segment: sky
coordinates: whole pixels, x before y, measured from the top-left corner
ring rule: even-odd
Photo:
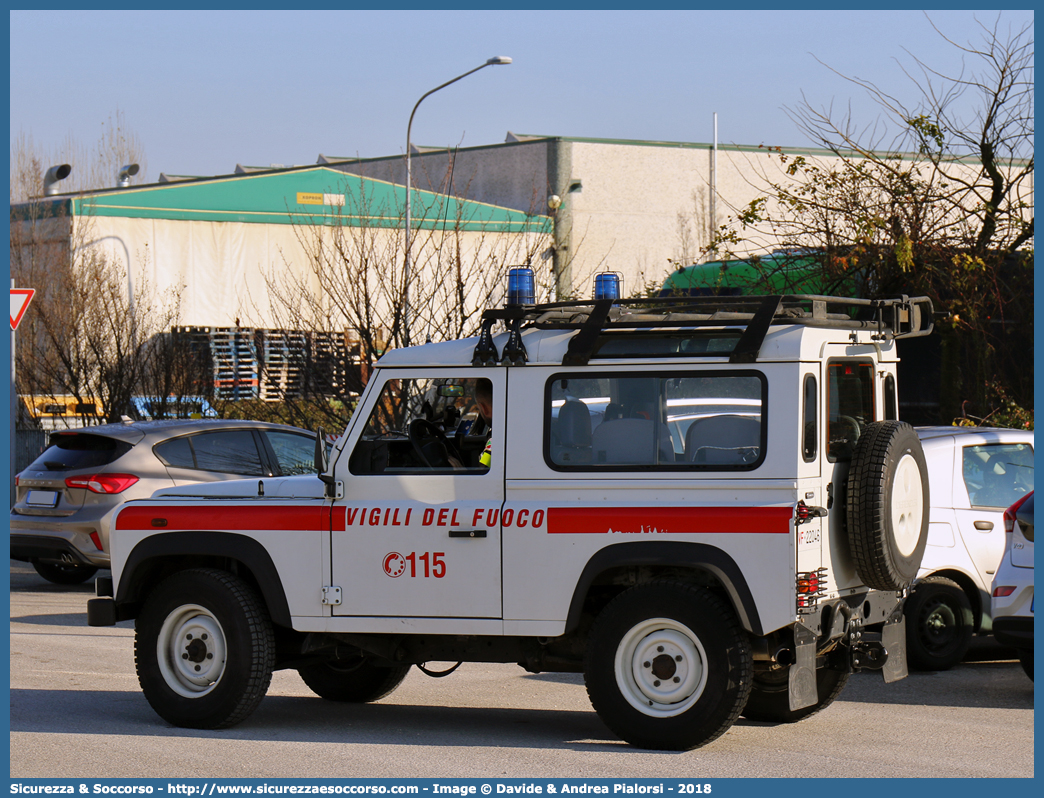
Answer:
[[[424,99],[412,124],[412,142],[422,146],[477,146],[503,142],[508,131],[518,134],[710,143],[715,112],[721,144],[814,146],[785,111],[802,103],[850,110],[860,126],[874,123],[880,112],[862,90],[836,73],[867,79],[912,103],[915,86],[901,68],[916,69],[913,55],[944,73],[961,70],[960,52],[931,27],[961,44],[982,41],[977,20],[992,28],[999,12],[989,11],[696,11],[115,11],[11,11],[11,136],[27,135],[46,153],[68,138],[93,147],[117,111],[145,148],[149,183],[166,174],[213,175],[232,173],[236,166],[313,165],[319,156],[374,157],[403,154],[411,109],[424,93],[498,55],[513,58],[512,65],[487,67]],[[999,22],[1003,31],[1033,21],[1032,11],[1004,11]]]

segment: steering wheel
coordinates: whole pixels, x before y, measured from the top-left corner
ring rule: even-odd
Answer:
[[[451,445],[443,431],[431,422],[423,418],[418,418],[409,423],[408,430],[408,436],[414,450],[423,463],[430,468],[445,468],[451,466]]]

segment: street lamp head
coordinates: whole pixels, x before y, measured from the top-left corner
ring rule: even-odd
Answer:
[[[505,56],[497,56],[487,60],[486,65],[506,65],[512,63],[512,58]]]

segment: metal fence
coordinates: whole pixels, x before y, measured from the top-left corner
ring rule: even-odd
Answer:
[[[26,468],[46,447],[48,438],[48,432],[44,430],[26,429],[17,429],[15,435],[15,439],[13,443],[14,451],[14,466],[16,474]]]

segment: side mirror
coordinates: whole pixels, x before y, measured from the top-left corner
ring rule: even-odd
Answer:
[[[329,459],[325,441],[325,432],[323,428],[319,427],[316,433],[316,438],[314,462],[318,478],[323,482],[326,487],[324,492],[327,497],[332,498],[337,498],[337,480],[332,476],[326,473],[329,467]]]
[[[325,442],[325,432],[323,428],[319,427],[316,433],[314,459],[314,466],[318,474],[322,477],[328,469],[329,463]]]

